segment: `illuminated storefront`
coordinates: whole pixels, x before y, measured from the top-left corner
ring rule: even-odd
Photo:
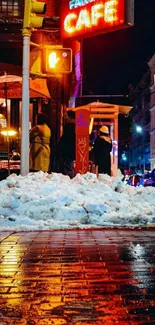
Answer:
[[[61,15],[61,37],[63,42],[68,41],[73,45],[77,40],[81,46],[81,40],[84,38],[98,35],[125,28],[133,25],[134,21],[134,0],[62,0]],[[112,166],[111,167],[113,176],[116,176],[118,165],[118,122],[119,106],[102,103],[92,103],[92,108],[89,103],[88,105],[75,108],[72,98],[75,98],[78,93],[79,80],[82,75],[81,70],[81,63],[80,58],[82,57],[80,47],[79,45],[79,51],[74,55],[75,65],[76,86],[69,102],[69,109],[72,109],[76,111],[76,173],[84,174],[88,171],[89,159],[89,150],[90,120],[103,118],[104,124],[110,127],[111,138],[113,139]]]

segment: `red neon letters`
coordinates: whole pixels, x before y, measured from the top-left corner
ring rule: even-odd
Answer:
[[[124,23],[124,0],[71,0],[73,1],[64,0],[64,4],[63,9],[61,16],[61,24],[62,38],[70,38],[87,35],[96,32],[106,30]]]

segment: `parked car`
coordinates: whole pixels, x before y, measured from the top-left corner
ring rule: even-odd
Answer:
[[[155,187],[155,170],[153,170],[149,173],[144,174],[144,186],[151,186]]]
[[[133,174],[129,176],[127,183],[129,185],[133,186],[137,187],[135,186],[140,186],[140,185],[144,186],[144,180],[143,175],[137,174]]]
[[[126,175],[124,179],[125,183],[132,186],[139,186],[141,185],[146,187],[147,186],[151,186],[155,187],[155,169],[151,172],[149,172],[142,175],[143,174],[134,173],[130,175]]]

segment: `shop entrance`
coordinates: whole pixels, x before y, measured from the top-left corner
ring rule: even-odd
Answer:
[[[68,108],[68,110],[72,110],[76,112],[76,167],[75,165],[76,174],[79,173],[83,174],[89,171],[89,159],[90,139],[90,135],[95,131],[97,137],[97,132],[102,125],[108,125],[110,132],[110,136],[113,143],[113,147],[111,155],[111,166],[112,176],[116,176],[118,167],[118,115],[123,114],[127,115],[133,107],[129,106],[125,106],[105,103],[97,101],[84,106],[80,106],[75,108]]]

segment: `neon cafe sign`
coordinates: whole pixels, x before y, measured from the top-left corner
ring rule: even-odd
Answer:
[[[62,0],[61,15],[61,33],[62,39],[73,38],[77,38],[77,39],[107,32],[112,30],[124,28],[133,25],[134,7],[134,0],[69,0]]]

